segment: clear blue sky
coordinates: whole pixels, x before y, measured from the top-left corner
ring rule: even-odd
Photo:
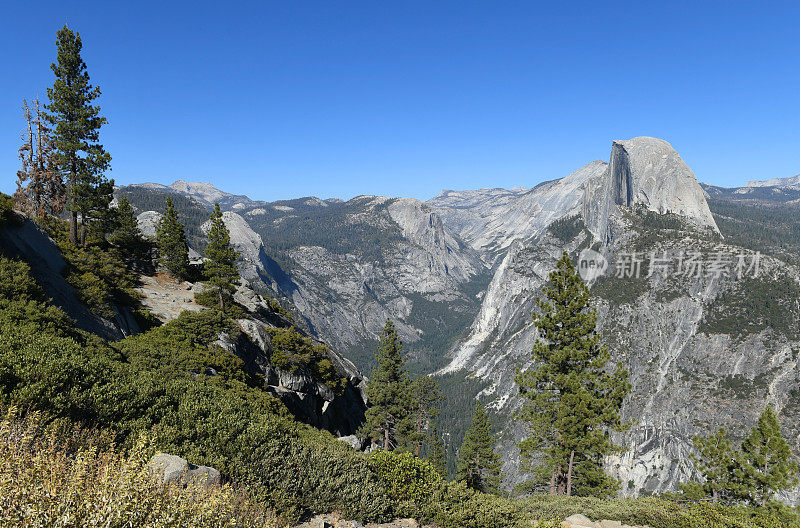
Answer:
[[[22,122],[19,107],[24,97],[43,96],[52,79],[55,31],[66,21],[84,37],[84,57],[93,81],[103,89],[101,105],[109,120],[101,139],[113,157],[111,176],[121,185],[136,182],[209,181],[225,190],[267,200],[310,195],[347,198],[362,193],[430,198],[444,188],[533,186],[540,181],[564,176],[593,159],[608,159],[611,141],[645,134],[669,140],[702,181],[727,186],[741,185],[747,180],[789,176],[800,172],[800,48],[798,3],[758,2],[648,2],[303,2],[161,2],[6,2],[0,20],[0,96],[0,191],[13,191]]]

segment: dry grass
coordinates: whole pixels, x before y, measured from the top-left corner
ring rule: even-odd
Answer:
[[[252,504],[240,493],[228,486],[206,489],[195,486],[164,485],[147,469],[146,461],[151,451],[144,440],[126,455],[114,449],[98,435],[83,435],[43,428],[41,420],[35,415],[23,420],[16,417],[13,408],[0,423],[0,527],[36,528],[41,527],[170,528],[186,527],[199,528],[273,527],[279,525],[274,514]]]

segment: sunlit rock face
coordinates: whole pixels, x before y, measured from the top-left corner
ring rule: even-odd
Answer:
[[[646,137],[639,137],[626,141],[613,141],[610,162],[601,176],[589,182],[583,205],[583,215],[587,228],[600,240],[608,237],[608,217],[615,205],[630,207],[638,206],[661,214],[674,213],[683,216],[700,227],[720,233],[710,211],[703,192],[694,174],[668,142],[659,139]]]

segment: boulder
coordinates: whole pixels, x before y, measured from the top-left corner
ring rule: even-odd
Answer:
[[[355,435],[347,435],[349,436],[344,436],[337,438],[340,441],[349,445],[356,450],[361,450],[363,444],[362,440]]]
[[[221,474],[216,469],[206,466],[200,466],[188,463],[185,459],[175,455],[161,453],[154,456],[150,461],[148,465],[152,471],[160,476],[160,480],[164,483],[177,483],[185,485],[190,484],[206,487],[220,486],[222,482]]]
[[[562,524],[562,528],[596,528],[596,525],[587,517],[581,514],[575,514],[568,517]]]

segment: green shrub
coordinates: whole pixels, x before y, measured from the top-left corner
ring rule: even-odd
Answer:
[[[432,464],[426,460],[418,458],[408,452],[375,451],[369,458],[369,467],[384,483],[390,499],[397,502],[408,501],[421,501],[432,490],[443,484],[443,479]]]
[[[431,522],[442,528],[522,528],[531,526],[533,517],[516,501],[490,494],[477,492],[469,488],[462,482],[457,483],[453,482],[436,489],[422,509],[425,522]]]
[[[337,510],[364,521],[387,518],[389,510],[382,484],[369,470],[366,457],[335,440],[334,436],[297,423],[279,400],[262,390],[256,381],[246,377],[239,359],[212,344],[221,330],[231,330],[229,318],[215,310],[184,314],[173,322],[112,344],[78,329],[61,310],[36,299],[38,294],[24,264],[4,259],[0,261],[0,291],[20,295],[15,299],[0,295],[0,404],[44,411],[54,418],[66,418],[77,423],[114,431],[119,445],[130,449],[142,432],[150,434],[160,450],[179,455],[193,462],[213,466],[230,478],[248,485],[250,494],[262,504],[275,507],[290,522],[306,511],[319,513]]]
[[[76,247],[69,242],[67,222],[53,217],[44,217],[37,220],[58,245],[68,266],[65,272],[66,279],[75,288],[78,298],[95,313],[106,318],[113,318],[115,314],[114,305],[125,305],[137,308],[141,296],[135,289],[138,283],[138,276],[125,261],[122,251],[126,249],[111,247],[100,239],[87,247]]]
[[[284,371],[295,372],[301,369],[305,368],[316,378],[321,380],[335,392],[340,393],[346,385],[346,380],[339,375],[328,356],[326,345],[316,343],[310,338],[302,335],[293,327],[287,328],[266,328],[270,335],[273,351],[270,359],[272,364]]]

